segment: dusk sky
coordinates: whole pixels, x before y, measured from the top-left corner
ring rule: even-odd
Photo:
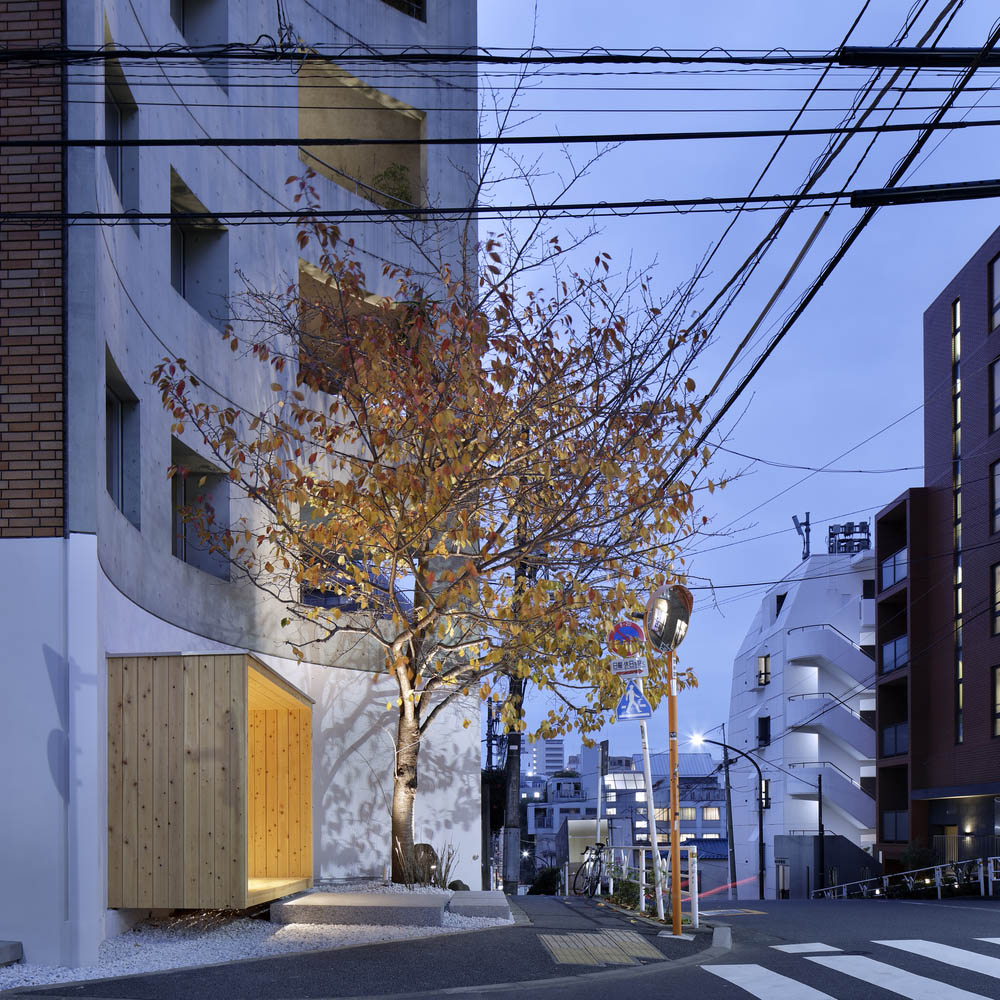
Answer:
[[[768,586],[796,568],[802,548],[790,518],[811,512],[813,551],[825,552],[827,524],[868,519],[906,488],[923,484],[922,312],[1000,221],[996,200],[881,208],[710,440],[753,459],[718,451],[713,466],[716,476],[745,470],[741,479],[703,501],[715,538],[701,538],[689,547],[687,568],[696,606],[680,660],[698,674],[699,688],[679,696],[680,740],[727,720],[733,658]],[[823,65],[776,69],[673,65],[564,67],[532,77],[518,98],[522,134],[781,129],[789,127],[823,70]],[[529,0],[480,0],[480,46],[646,48],[831,50],[841,45],[864,1],[712,0],[699,4],[541,0],[535,26]],[[755,137],[623,145],[607,153],[572,193],[573,202],[747,195],[781,140]],[[731,214],[708,212],[604,220],[591,247],[611,253],[616,264],[656,262],[656,287],[663,293],[691,276],[731,220]],[[824,211],[814,206],[797,212],[723,320],[695,378],[706,388],[767,302]],[[902,185],[996,178],[1000,150],[995,127],[936,133],[901,180]],[[802,291],[811,283],[862,213],[841,200],[784,294],[771,310],[737,368],[707,411],[711,414],[757,357]],[[819,182],[816,191],[881,187],[919,133],[880,134],[858,169],[872,135],[856,135]],[[915,45],[944,5],[878,0],[868,5],[848,44],[889,46],[911,14],[920,14],[903,45]],[[872,71],[833,67],[803,113],[800,129],[850,124],[849,110]],[[707,304],[779,214],[770,210],[742,213],[703,277],[700,301]],[[943,103],[959,73],[905,70],[898,82],[910,87],[890,123],[923,123]],[[759,194],[793,193],[805,179],[828,137],[790,137],[759,185]],[[944,32],[941,46],[982,46],[995,22],[996,2],[965,0]],[[996,68],[979,71],[944,120],[1000,119]],[[631,723],[605,729],[614,753],[639,750],[638,725]],[[562,165],[556,147],[538,148],[541,199]],[[653,751],[667,749],[666,704],[649,726]],[[514,76],[490,66],[482,83],[509,89]],[[528,722],[537,723],[546,702],[536,693],[528,699]],[[900,93],[886,96],[870,124],[882,124]],[[558,222],[563,231],[583,231],[585,221]],[[579,737],[570,736],[566,752],[575,751]]]

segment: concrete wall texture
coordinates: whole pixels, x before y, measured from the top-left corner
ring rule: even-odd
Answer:
[[[268,373],[239,364],[218,333],[231,302],[180,295],[172,283],[170,227],[123,225],[5,228],[0,247],[0,565],[0,612],[7,638],[0,664],[6,695],[0,702],[0,747],[17,765],[0,769],[0,799],[12,805],[18,822],[0,824],[0,855],[7,859],[0,903],[0,937],[23,941],[27,961],[79,964],[94,960],[100,942],[136,915],[106,910],[107,656],[112,653],[250,649],[314,698],[315,873],[319,878],[382,872],[389,859],[389,806],[395,716],[377,650],[327,644],[308,663],[295,663],[278,624],[281,611],[245,586],[219,578],[172,555],[172,496],[166,476],[172,449],[170,422],[148,377],[164,356],[184,356],[209,390],[252,411],[267,399]],[[105,137],[106,88],[112,86],[125,133],[142,137],[297,136],[299,94],[288,68],[192,63],[158,70],[123,59],[120,77],[94,63],[65,76],[59,67],[5,65],[0,73],[0,136]],[[142,211],[169,211],[173,173],[208,210],[291,209],[294,192],[285,181],[305,169],[296,149],[183,147],[141,150],[114,166],[104,149],[40,150],[0,156],[0,208],[120,212],[135,196]],[[178,29],[167,4],[145,0],[0,0],[0,45],[147,46],[242,42],[279,34],[274,3],[207,0],[199,6],[213,15]],[[478,702],[458,702],[430,729],[422,751],[415,837],[459,851],[458,877],[477,885],[480,847],[479,741]],[[313,45],[475,45],[475,6],[430,0],[424,23],[379,0],[340,1],[295,10],[294,34]],[[429,70],[346,63],[344,69],[388,97],[425,112],[424,135],[475,135],[476,87],[436,80]],[[299,273],[295,226],[229,226],[225,233],[225,270],[210,276],[234,297],[246,286],[283,289]],[[361,248],[374,293],[394,290],[380,277],[382,259],[431,272],[430,260],[457,261],[462,234],[422,224],[415,242],[383,222],[344,227]],[[122,512],[107,477],[107,386],[122,400],[139,453],[126,456],[139,501]],[[419,197],[453,204],[472,188],[477,150],[463,147],[425,154]],[[321,176],[314,181],[322,204],[334,210],[371,206],[363,196]],[[182,443],[199,453],[201,441],[185,434]],[[249,508],[233,495],[232,517]]]

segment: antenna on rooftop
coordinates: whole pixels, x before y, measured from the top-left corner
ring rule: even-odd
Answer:
[[[809,558],[810,552],[810,512],[806,512],[804,523],[800,523],[799,519],[797,515],[792,515],[792,521],[797,532],[803,539],[802,560]]]

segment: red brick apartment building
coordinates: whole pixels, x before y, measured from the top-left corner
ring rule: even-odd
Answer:
[[[877,779],[878,845],[887,871],[902,870],[907,845],[918,841],[947,861],[998,854],[1000,843],[1000,229],[996,230],[943,290],[924,313],[924,487],[910,489],[883,509],[876,517],[877,597]]]

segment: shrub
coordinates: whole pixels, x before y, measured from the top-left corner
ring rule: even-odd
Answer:
[[[637,881],[626,879],[615,879],[614,886],[614,893],[610,896],[611,901],[625,907],[632,909],[637,909],[639,901],[639,886]]]
[[[561,876],[561,869],[557,867],[546,867],[539,871],[528,890],[528,895],[554,895],[558,892]]]

